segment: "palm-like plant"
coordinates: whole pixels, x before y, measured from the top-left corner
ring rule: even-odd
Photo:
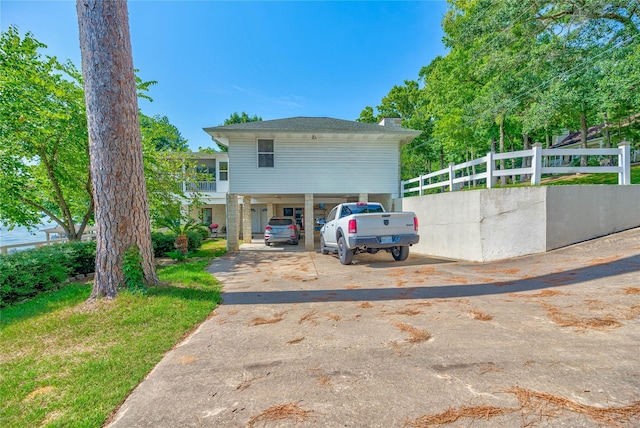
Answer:
[[[188,232],[207,228],[202,224],[198,223],[195,219],[190,219],[183,223],[182,223],[180,218],[164,218],[158,222],[159,225],[167,228],[176,234],[175,244],[176,250],[180,252],[183,256],[187,254],[188,250],[188,239],[187,234]]]

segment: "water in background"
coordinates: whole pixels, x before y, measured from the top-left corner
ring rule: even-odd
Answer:
[[[40,230],[49,228],[56,227],[57,223],[47,223],[39,225],[30,232],[25,228],[27,227],[17,226],[12,230],[9,231],[6,227],[0,225],[0,246],[36,242],[46,241],[46,234]],[[33,248],[31,247],[21,247],[20,249]]]

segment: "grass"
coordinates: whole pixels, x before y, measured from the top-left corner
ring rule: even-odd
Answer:
[[[584,185],[607,184],[618,184],[618,174],[614,173],[603,173],[601,174],[593,174],[573,175],[561,177],[552,177],[554,178],[543,179],[542,185]],[[631,184],[640,184],[640,165],[631,167]]]
[[[0,311],[0,403],[0,418],[3,426],[97,427],[102,425],[111,413],[143,378],[177,342],[208,316],[220,301],[220,285],[214,277],[203,271],[209,259],[224,252],[224,240],[206,241],[198,256],[208,258],[158,268],[158,275],[164,286],[149,288],[146,294],[133,294],[122,291],[116,300],[86,304],[91,290],[91,282],[69,284],[61,289],[44,293],[26,302],[5,308]]]

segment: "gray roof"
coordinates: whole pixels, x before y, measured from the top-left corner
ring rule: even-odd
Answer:
[[[342,133],[385,133],[408,136],[416,136],[420,134],[420,131],[403,128],[367,123],[324,117],[295,117],[289,118],[234,124],[223,126],[219,126],[204,128],[207,133],[244,132],[257,132],[261,131],[282,132],[314,132],[319,133],[323,132]]]

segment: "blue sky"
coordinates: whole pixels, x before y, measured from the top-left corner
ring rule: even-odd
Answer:
[[[202,128],[219,125],[234,112],[256,114],[265,120],[299,116],[327,116],[354,121],[366,105],[376,106],[394,85],[401,84],[407,79],[417,79],[420,68],[445,51],[442,41],[441,19],[447,8],[446,1],[301,2],[243,1],[150,1],[134,0],[129,2],[129,15],[134,64],[143,80],[159,81],[148,94],[155,100],[151,103],[141,99],[140,106],[145,115],[166,115],[188,141],[192,149],[211,146],[212,142]],[[23,35],[27,31],[49,47],[41,53],[73,61],[80,69],[80,55],[75,1],[15,1],[1,0],[0,5],[0,27],[3,31],[15,24]]]

